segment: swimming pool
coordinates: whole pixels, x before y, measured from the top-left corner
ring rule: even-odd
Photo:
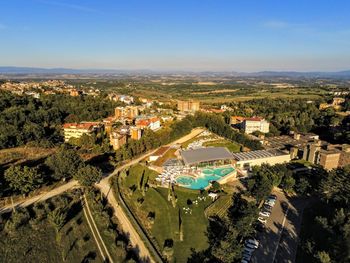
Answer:
[[[183,175],[176,178],[176,182],[181,186],[192,189],[197,190],[203,189],[207,187],[210,183],[212,181],[216,181],[234,171],[234,167],[221,167],[217,168],[206,168],[202,170],[202,174],[198,177],[194,178],[190,176]]]

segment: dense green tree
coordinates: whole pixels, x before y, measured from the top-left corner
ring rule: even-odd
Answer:
[[[56,208],[56,209],[52,211],[48,214],[48,218],[51,223],[55,228],[57,232],[59,232],[66,222],[66,216],[67,218],[66,212],[62,209],[64,208]]]
[[[43,181],[43,176],[38,171],[38,169],[25,166],[24,167],[20,166],[12,166],[6,170],[5,173],[5,179],[9,184],[9,185],[13,190],[21,192],[22,194],[26,194],[38,188],[42,185]]]
[[[77,170],[74,174],[73,178],[79,181],[79,182],[82,186],[89,187],[93,186],[93,184],[99,182],[102,178],[102,174],[101,170],[95,167],[90,165],[87,165]]]
[[[65,178],[69,178],[73,176],[78,170],[80,168],[83,166],[83,161],[76,151],[77,150],[70,149],[63,147],[56,153],[48,158],[47,159],[45,163],[50,169],[54,172],[53,177],[57,180]]]

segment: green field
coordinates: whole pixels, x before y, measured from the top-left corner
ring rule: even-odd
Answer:
[[[224,147],[228,148],[229,151],[234,152],[240,152],[241,145],[240,147],[240,145],[229,141],[224,139],[220,139],[220,140],[211,141],[207,142],[204,143],[203,146],[210,147]]]
[[[83,213],[81,204],[79,198],[66,194],[64,198],[58,197],[42,203],[40,207],[34,210],[31,206],[27,211],[31,217],[16,229],[9,232],[6,227],[9,215],[3,215],[2,218],[0,236],[0,256],[1,262],[74,262],[79,263],[85,260],[91,260],[88,262],[102,262],[100,255]],[[50,222],[46,216],[53,209],[57,207],[62,207],[62,203],[65,205],[67,213],[67,220],[63,227],[56,233],[56,229]]]
[[[194,204],[188,205],[187,200],[195,201],[201,195],[200,192],[178,187],[175,187],[174,192],[177,197],[177,201],[173,205],[172,201],[168,201],[169,190],[166,188],[157,188],[149,187],[143,195],[140,187],[143,167],[136,165],[129,170],[129,175],[121,180],[121,187],[126,200],[129,206],[140,222],[146,230],[160,252],[163,253],[164,245],[166,240],[171,240],[173,243],[172,255],[169,261],[176,262],[186,262],[191,253],[191,248],[198,250],[206,249],[208,245],[207,238],[205,234],[208,225],[208,221],[204,213],[205,208],[211,203],[211,199],[207,197],[205,201],[198,201],[198,205]],[[145,174],[150,178],[155,175],[155,172],[151,171],[146,168]],[[191,207],[192,213],[186,214],[182,207]],[[183,225],[180,228],[180,219]],[[181,241],[181,235],[184,240]]]

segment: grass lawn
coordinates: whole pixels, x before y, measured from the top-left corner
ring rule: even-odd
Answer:
[[[204,146],[209,147],[224,147],[228,148],[229,151],[234,152],[240,152],[241,145],[240,147],[240,145],[230,141],[224,139],[221,139],[219,140],[212,141],[206,142],[202,145]]]
[[[171,239],[173,242],[173,251],[172,262],[186,262],[191,253],[191,248],[195,248],[197,251],[206,249],[208,245],[207,238],[205,234],[208,225],[208,221],[204,213],[205,208],[211,203],[211,199],[207,197],[205,201],[199,201],[198,204],[187,205],[188,198],[193,201],[200,196],[200,192],[179,187],[175,187],[174,192],[177,197],[177,201],[174,208],[171,201],[168,201],[168,196],[169,190],[166,188],[156,188],[150,187],[142,196],[142,191],[134,187],[140,184],[142,171],[139,164],[130,171],[128,176],[121,182],[122,190],[126,200],[136,216],[137,216],[139,221],[147,231],[160,251],[162,252],[165,241]],[[185,214],[183,207],[190,207],[192,210],[192,214]],[[180,240],[180,226],[179,221],[181,217],[182,227],[183,241]],[[154,215],[154,219],[150,218],[150,214]]]
[[[176,158],[175,153],[178,150],[174,148],[170,148],[165,154],[156,160],[153,164],[153,165],[158,166],[162,166],[165,161],[172,158]]]
[[[68,205],[67,212],[67,222],[57,234],[55,229],[46,217],[33,226],[29,222],[23,225],[11,233],[7,233],[3,228],[4,224],[2,224],[0,235],[0,256],[1,262],[74,262],[79,263],[87,259],[91,262],[103,262],[98,251],[94,240],[83,213],[82,207],[79,200],[73,201]],[[35,213],[30,209],[31,218],[35,218]],[[46,208],[42,207],[44,213]],[[51,202],[49,206],[53,206]]]

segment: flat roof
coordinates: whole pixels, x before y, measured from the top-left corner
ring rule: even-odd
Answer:
[[[259,150],[247,152],[233,153],[232,155],[234,159],[238,161],[242,161],[251,160],[260,159],[278,156],[285,155],[289,155],[289,153],[286,153],[282,151],[276,149],[272,149],[270,150]]]
[[[182,157],[185,164],[188,165],[204,162],[222,160],[233,159],[232,153],[225,147],[209,147],[207,148],[201,148],[189,150],[181,151],[180,153]]]

